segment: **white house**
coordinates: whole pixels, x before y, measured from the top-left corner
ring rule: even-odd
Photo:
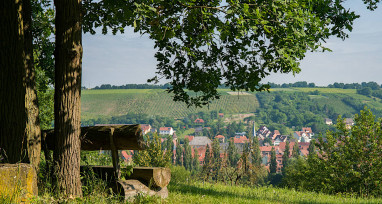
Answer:
[[[172,127],[160,127],[159,131],[159,135],[173,135],[175,131],[174,131]]]

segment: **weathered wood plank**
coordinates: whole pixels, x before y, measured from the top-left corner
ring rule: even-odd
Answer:
[[[137,167],[133,168],[133,173],[127,178],[125,179],[136,179],[140,181],[148,186],[155,188],[162,188],[166,187],[169,183],[171,179],[171,172],[169,168],[157,167]],[[100,178],[110,180],[116,180],[114,175],[114,171],[113,167],[109,166],[92,166],[94,173],[98,175]],[[80,168],[83,169],[83,167]]]
[[[145,144],[140,126],[141,125],[135,124],[137,125],[113,125],[101,126],[81,127],[81,150],[90,150],[88,151],[97,150],[111,150],[110,131],[111,128],[114,128],[113,137],[115,145],[118,150],[145,150]],[[47,145],[48,149],[53,150],[54,148],[54,130],[48,130],[42,132],[46,134],[45,142]]]
[[[167,186],[169,183],[171,179],[171,172],[169,168],[157,167],[137,167],[133,168],[133,174],[128,178],[131,179],[136,179],[141,181],[145,183],[149,186],[162,188]]]

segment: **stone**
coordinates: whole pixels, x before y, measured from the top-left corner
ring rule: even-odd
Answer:
[[[37,176],[35,170],[31,164],[20,163],[18,164],[0,164],[0,196],[6,199],[14,199],[13,202],[28,202],[28,199],[38,195],[37,180]]]

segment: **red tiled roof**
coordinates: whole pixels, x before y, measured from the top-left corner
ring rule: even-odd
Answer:
[[[160,127],[160,131],[170,131],[172,128],[173,127]]]
[[[304,127],[303,126],[302,131],[308,133],[312,133],[312,131],[311,127]]]
[[[270,152],[272,150],[272,146],[261,146],[259,147],[261,152]]]
[[[217,139],[222,138],[224,139],[225,137],[222,135],[218,135],[214,138],[219,138]]]
[[[149,131],[151,128],[152,127],[148,124],[140,124],[140,126],[142,130],[142,131],[146,132],[144,131]]]
[[[235,136],[234,139],[234,143],[236,144],[240,143],[244,143],[249,142],[249,139],[245,136]]]
[[[204,120],[203,119],[199,119],[199,118],[195,120],[194,123],[204,123]]]

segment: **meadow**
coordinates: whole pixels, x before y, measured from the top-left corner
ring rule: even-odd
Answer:
[[[171,204],[190,203],[217,203],[215,204],[225,203],[229,204],[236,203],[309,203],[315,204],[332,203],[382,203],[382,199],[378,198],[364,198],[347,195],[329,195],[320,193],[299,191],[291,189],[277,188],[270,186],[254,187],[232,186],[219,183],[214,184],[205,182],[186,181],[182,182],[173,182],[168,186],[169,190],[169,197],[165,199],[162,199],[158,197],[150,197],[143,194],[136,197],[135,200],[130,203],[167,203]],[[103,192],[96,192],[74,200],[67,199],[63,200],[55,198],[48,194],[42,195],[33,199],[32,203],[129,203],[126,201],[122,201],[117,197],[106,193],[107,189],[103,189]],[[0,203],[6,203],[3,202],[0,197]]]

